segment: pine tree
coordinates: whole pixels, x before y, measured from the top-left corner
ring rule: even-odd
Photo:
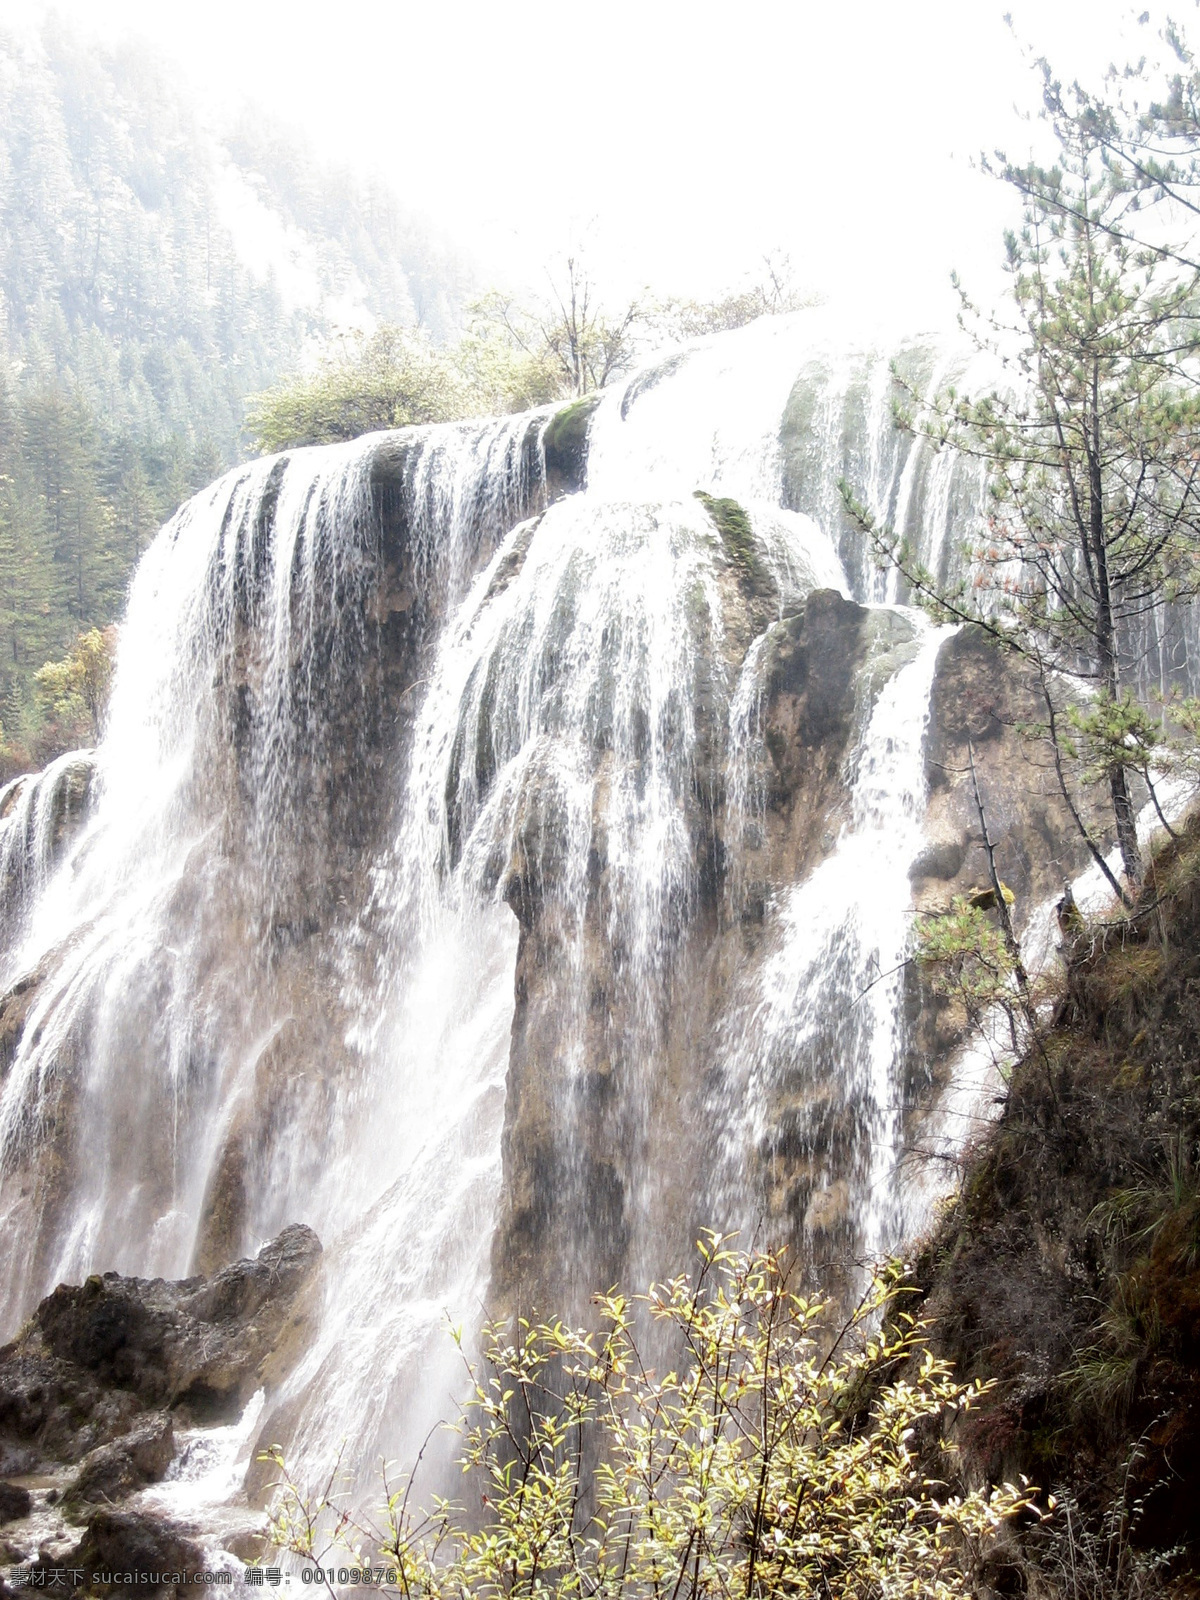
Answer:
[[[99,484],[97,438],[91,413],[79,395],[66,392],[56,384],[45,383],[25,397],[22,408],[23,451],[41,502],[43,520],[54,572],[54,597],[63,616],[73,624],[71,632],[104,620],[113,584],[107,537],[113,519]]]
[[[122,546],[127,567],[131,569],[144,549],[157,524],[156,505],[149,481],[140,460],[135,460],[123,475],[115,498],[114,509],[117,521],[117,534]]]
[[[6,693],[52,642],[51,582],[43,546],[41,508],[20,449],[19,418],[11,387],[0,370],[0,640],[0,681]]]
[[[842,486],[852,513],[869,532],[879,559],[897,568],[914,594],[950,617],[981,622],[997,639],[1035,664],[1046,704],[1044,729],[1065,797],[1093,855],[1121,894],[1070,774],[1104,784],[1126,880],[1135,887],[1143,875],[1131,778],[1151,779],[1153,725],[1134,697],[1138,671],[1149,647],[1148,619],[1167,602],[1191,599],[1200,589],[1200,327],[1197,317],[1200,271],[1132,237],[1135,198],[1106,159],[1105,147],[1087,120],[1061,114],[1061,95],[1048,89],[1046,107],[1060,150],[1054,167],[1000,161],[999,172],[1025,199],[1024,224],[1006,240],[1013,318],[1008,325],[965,304],[976,341],[1005,359],[1012,381],[980,397],[947,393],[921,422],[900,408],[907,425],[986,465],[990,485],[986,531],[968,552],[968,575],[948,588],[922,568],[913,549],[891,529],[878,525]],[[1062,686],[1072,680],[1091,695],[1082,706]]]

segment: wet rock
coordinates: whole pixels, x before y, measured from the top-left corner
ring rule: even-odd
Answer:
[[[4,1441],[0,1441],[0,1473],[7,1477],[18,1477],[37,1470],[41,1458],[35,1449],[28,1447],[16,1447]]]
[[[767,803],[780,818],[790,838],[782,859],[770,863],[772,878],[797,878],[822,853],[818,838],[843,793],[842,766],[853,729],[859,668],[870,645],[869,624],[874,620],[867,610],[833,591],[818,590],[809,597],[803,609],[775,626],[770,633],[763,682],[763,736],[770,767],[767,777]]]
[[[12,1064],[29,1014],[37,998],[42,977],[39,971],[24,973],[0,999],[0,1081],[6,1076]]]
[[[1046,710],[1033,670],[995,644],[982,629],[970,625],[948,639],[939,652],[926,740],[926,764],[930,795],[927,829],[932,845],[913,867],[914,897],[920,906],[935,909],[989,881],[970,769],[972,755],[1000,875],[1014,892],[1014,917],[1019,930],[1034,909],[1061,888],[1062,877],[1083,869],[1089,857],[1062,799],[1046,749],[1039,742],[1023,737],[1019,728],[1043,722]]]
[[[804,1226],[811,1233],[831,1233],[844,1224],[852,1202],[849,1184],[843,1179],[830,1186],[817,1190],[810,1198],[804,1215]]]
[[[50,822],[52,859],[57,861],[90,813],[95,776],[95,759],[93,750],[82,750],[74,754],[59,770],[51,798]]]
[[[247,1522],[246,1526],[230,1531],[223,1531],[221,1538],[221,1547],[247,1564],[255,1563],[261,1561],[271,1548],[270,1535],[263,1526],[252,1525]]]
[[[947,881],[955,878],[961,870],[966,854],[968,841],[959,834],[931,840],[914,861],[910,870],[910,878],[914,880],[922,879]]]
[[[171,1458],[173,1417],[199,1424],[233,1421],[256,1388],[281,1376],[302,1343],[304,1317],[297,1305],[320,1257],[321,1245],[309,1228],[293,1224],[252,1259],[238,1262],[213,1275],[174,1282],[125,1278],[114,1273],[89,1278],[81,1287],[61,1286],[41,1304],[18,1339],[0,1351],[0,1445],[28,1471],[38,1462],[85,1463],[70,1492],[74,1501],[115,1498],[161,1476]]]
[[[36,885],[60,863],[91,813],[95,773],[94,752],[83,749],[59,758],[41,772],[25,775],[0,790],[0,832],[4,832],[4,848],[0,852],[0,904],[7,927],[0,931],[0,943],[19,929]]]
[[[91,1374],[44,1351],[33,1332],[0,1351],[0,1439],[7,1471],[33,1472],[42,1461],[74,1463],[99,1446],[129,1430],[143,1409],[134,1395],[122,1390],[108,1390]]]
[[[321,1246],[310,1228],[292,1224],[251,1261],[239,1261],[210,1277],[173,1282],[124,1278],[114,1273],[91,1277],[80,1287],[61,1286],[39,1306],[31,1324],[48,1352],[93,1374],[106,1386],[131,1391],[145,1406],[177,1408],[200,1423],[233,1420],[258,1385],[260,1368],[286,1322],[294,1300],[320,1257]]]
[[[8,782],[0,791],[0,821],[6,820],[15,810],[25,786],[33,780],[33,774],[22,774]]]
[[[187,1583],[195,1573],[207,1570],[209,1564],[193,1527],[143,1513],[105,1509],[93,1514],[77,1547],[65,1558],[38,1564],[83,1571],[85,1592],[98,1595],[144,1594],[147,1584]]]
[[[994,910],[995,897],[979,819],[976,781],[1014,929],[1020,937],[1036,912],[1060,894],[1062,882],[1088,865],[1087,851],[1061,795],[1047,749],[1019,731],[1044,721],[1046,707],[1034,672],[1010,652],[1003,650],[980,627],[966,626],[948,639],[940,649],[931,697],[925,751],[929,796],[925,827],[929,843],[910,869],[915,907],[926,914],[943,914],[958,895],[984,910]],[[958,1008],[932,991],[915,968],[905,976],[913,1059],[926,1079],[935,1082],[958,1045],[964,1020]],[[1084,809],[1092,815],[1087,795],[1082,796]]]
[[[226,1137],[209,1181],[201,1213],[202,1222],[191,1266],[199,1273],[212,1273],[238,1257],[247,1222],[247,1169],[251,1153],[248,1129],[251,1120],[250,1107],[243,1102]]]
[[[63,1495],[64,1506],[111,1503],[163,1478],[175,1454],[173,1420],[168,1413],[155,1413],[140,1422],[123,1437],[92,1452],[84,1459],[80,1472]]]
[[[557,409],[545,427],[542,438],[548,492],[552,497],[582,489],[585,479],[588,433],[592,416],[601,398],[597,393],[571,402]]]
[[[0,1482],[0,1524],[20,1519],[28,1515],[32,1507],[32,1497],[29,1491],[23,1487],[5,1482]]]
[[[749,599],[775,599],[778,591],[777,583],[760,555],[749,516],[740,503],[733,499],[715,497],[702,490],[695,490],[694,497],[700,501],[717,530],[727,557],[733,566],[738,583]]]

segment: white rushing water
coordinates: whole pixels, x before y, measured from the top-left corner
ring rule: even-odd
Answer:
[[[42,773],[17,778],[0,789],[0,896],[6,913],[0,937],[0,991],[6,988],[19,969],[17,954],[34,905],[46,891],[55,865],[56,837],[86,810],[93,770],[90,751],[70,752],[50,764]]]
[[[54,1283],[106,1269],[178,1277],[251,1250],[291,1220],[310,1223],[326,1246],[312,1342],[260,1425],[285,1431],[299,1471],[315,1474],[344,1443],[346,1468],[366,1481],[380,1455],[411,1457],[462,1384],[449,1324],[475,1326],[487,1290],[498,1201],[519,916],[536,900],[546,963],[541,1032],[560,1213],[583,1218],[575,1266],[585,1278],[605,1225],[587,1144],[599,1124],[620,1158],[631,1274],[658,1268],[680,1174],[664,1086],[681,1078],[674,991],[713,918],[713,876],[741,903],[743,859],[763,830],[761,697],[772,629],[818,587],[881,603],[879,643],[860,686],[845,819],[826,856],[803,881],[776,885],[760,944],[715,1031],[724,1053],[710,1085],[680,1089],[719,1120],[694,1136],[722,1152],[708,1201],[752,1228],[761,1193],[751,1178],[781,1096],[803,1094],[847,1128],[846,1210],[867,1253],[894,1241],[902,1031],[899,979],[911,908],[908,869],[922,842],[924,729],[940,634],[887,599],[840,515],[836,481],[846,475],[880,515],[898,514],[940,561],[969,511],[970,489],[891,426],[889,361],[907,362],[924,387],[944,370],[925,346],[845,345],[838,330],[805,313],[711,340],[602,396],[592,420],[585,489],[544,508],[543,416],[434,428],[251,464],[197,496],[166,526],[140,565],[128,606],[109,721],[95,758],[87,823],[54,855],[51,804],[67,768],[0,796],[0,866],[21,887],[6,977],[40,975],[0,1095],[0,1257],[10,1329]],[[750,544],[734,559],[696,490],[742,503]],[[719,813],[728,860],[708,861],[703,841]],[[231,1434],[213,1472],[228,1477],[245,1441]]]
[[[43,883],[9,970],[46,972],[0,1096],[0,1236],[11,1326],[41,1292],[99,1268],[180,1278],[195,1266],[201,1223],[239,1123],[257,1106],[256,1142],[240,1151],[237,1179],[246,1216],[232,1245],[250,1250],[296,1216],[312,1224],[338,1257],[328,1277],[330,1316],[361,1325],[364,1301],[383,1304],[368,1368],[345,1363],[346,1416],[394,1414],[388,1371],[411,1366],[448,1305],[473,1318],[498,1174],[498,1140],[515,934],[503,909],[457,921],[453,912],[374,956],[412,975],[371,1003],[372,1051],[345,1045],[358,1020],[344,1003],[358,911],[339,894],[313,951],[297,962],[297,908],[330,896],[323,874],[331,852],[312,769],[346,754],[329,750],[328,701],[348,697],[348,723],[369,712],[358,663],[373,645],[362,599],[376,569],[371,440],[235,472],[184,508],[140,565],[125,624],[107,735],[96,757],[94,813],[66,863]],[[417,441],[419,491],[455,509],[470,506],[469,471],[475,465],[485,501],[497,498],[490,465],[529,424],[522,420]],[[69,1191],[45,1184],[38,1152],[60,1124],[64,1104],[71,1112]],[[450,591],[477,528],[447,525],[448,571],[421,575]],[[48,794],[53,772],[14,811],[6,841]],[[319,1029],[342,1047],[323,1076]]]
[[[771,911],[769,951],[726,1022],[727,1076],[718,1089],[725,1129],[719,1169],[726,1196],[738,1194],[740,1174],[755,1165],[755,1152],[768,1154],[784,1118],[789,1144],[813,1167],[807,1225],[818,1234],[857,1210],[859,1254],[867,1263],[898,1247],[904,1236],[896,1160],[903,1147],[903,964],[910,944],[912,901],[909,871],[924,842],[923,822],[927,788],[923,749],[930,693],[939,649],[953,630],[931,628],[919,614],[909,612],[911,638],[880,687],[868,676],[865,688],[876,690],[851,763],[849,812],[829,853],[806,878],[784,891]],[[743,1229],[754,1231],[753,1214],[742,1216]]]

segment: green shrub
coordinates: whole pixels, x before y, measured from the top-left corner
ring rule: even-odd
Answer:
[[[1011,1486],[956,1495],[921,1456],[940,1464],[949,1452],[942,1424],[978,1399],[984,1386],[959,1384],[924,1344],[922,1326],[900,1310],[895,1282],[878,1282],[835,1337],[830,1306],[797,1295],[775,1256],[731,1251],[712,1234],[700,1244],[700,1268],[632,1300],[614,1292],[598,1297],[598,1331],[523,1320],[484,1329],[484,1365],[471,1367],[472,1396],[460,1422],[462,1464],[480,1517],[440,1500],[428,1514],[414,1511],[411,1479],[390,1495],[382,1528],[354,1515],[334,1488],[313,1497],[288,1476],[280,1450],[267,1453],[280,1469],[273,1532],[277,1545],[319,1566],[340,1546],[361,1566],[385,1561],[403,1594],[436,1597],[690,1597],[797,1595],[842,1600],[901,1595],[941,1600],[967,1593],[988,1544],[1004,1521],[1031,1507],[1030,1492]],[[665,1372],[647,1366],[636,1327],[648,1317],[673,1357]]]
[[[33,675],[36,693],[47,717],[61,733],[63,749],[88,742],[94,744],[99,741],[114,670],[118,630],[114,624],[103,630],[94,628],[79,635],[64,660],[46,663]]]

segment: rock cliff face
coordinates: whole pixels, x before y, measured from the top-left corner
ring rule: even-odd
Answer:
[[[828,858],[849,814],[848,766],[881,686],[916,652],[916,625],[901,612],[868,608],[819,588],[778,620],[779,592],[722,528],[722,538],[720,659],[700,670],[738,676],[753,646],[759,653],[757,806],[731,795],[720,726],[727,708],[699,681],[694,700],[701,716],[687,817],[692,885],[676,922],[664,991],[651,999],[630,978],[599,807],[588,862],[582,937],[562,896],[561,867],[570,847],[551,792],[529,796],[506,861],[494,873],[519,924],[499,1218],[491,1249],[494,1304],[584,1303],[593,1287],[684,1256],[699,1227],[730,1218],[719,1144],[732,1108],[721,1068],[729,1015],[764,944],[769,907]],[[209,1273],[236,1257],[247,1237],[248,1190],[294,1104],[298,1065],[321,1061],[317,1098],[342,1095],[355,1066],[346,1049],[345,983],[330,936],[345,905],[365,898],[364,878],[394,817],[386,771],[409,742],[415,695],[445,600],[422,575],[409,443],[401,436],[375,451],[370,482],[378,530],[353,651],[324,684],[319,738],[298,754],[304,836],[272,888],[268,1011],[285,1017],[260,1046],[249,1087],[227,1115],[202,1204],[192,1265]],[[925,748],[928,781],[927,846],[913,868],[914,903],[932,909],[985,876],[975,804],[965,773],[969,737],[1007,881],[1017,890],[1019,922],[1056,887],[1034,862],[1078,863],[1069,824],[1016,726],[1036,715],[1033,687],[983,637],[952,637],[938,655]],[[796,1062],[774,1082],[756,1129],[749,1202],[777,1239],[797,1245],[827,1281],[864,1246],[849,1198],[864,1169],[869,1132],[857,1123],[839,1081],[842,1060],[834,1047]],[[178,885],[215,956],[214,980],[244,945],[261,910],[237,863],[254,854],[253,812],[226,803],[252,780],[253,736],[239,706],[268,669],[252,622],[251,574],[222,689],[235,733],[211,792],[224,796],[225,871]],[[909,1088],[916,1127],[958,1039],[915,980],[909,983]],[[68,1099],[29,1175],[43,1218],[52,1205],[53,1175],[74,1159]],[[11,1055],[38,1001],[39,974],[22,973],[0,1004],[0,1040]],[[553,451],[553,488],[562,493],[579,480],[578,441],[570,437]],[[498,595],[520,569],[536,524],[493,575],[489,594]],[[215,994],[215,1026],[245,1035],[255,1024]],[[55,849],[86,813],[59,806]],[[257,537],[267,540],[273,505],[268,492]],[[563,995],[583,987],[584,1019]],[[573,1093],[563,1101],[563,1062],[570,1058]],[[653,1073],[638,1055],[656,1052]]]
[[[670,978],[653,1018],[655,1037],[647,1041],[640,1013],[649,998],[622,981],[627,954],[611,935],[610,872],[601,849],[589,864],[583,955],[587,982],[587,1016],[581,1031],[562,999],[579,956],[574,931],[565,929],[553,881],[516,872],[509,893],[520,923],[504,1139],[504,1180],[500,1218],[492,1249],[493,1291],[500,1305],[546,1305],[570,1283],[579,1304],[596,1285],[627,1280],[635,1235],[657,1237],[682,1260],[698,1227],[710,1224],[715,1134],[710,1100],[718,1028],[749,952],[761,938],[765,898],[821,854],[821,836],[832,837],[844,798],[841,774],[853,725],[856,677],[869,617],[864,609],[825,590],[769,630],[762,713],[770,759],[765,813],[736,888],[730,881],[725,784],[715,771],[698,771],[690,820],[697,888],[672,955]],[[652,1153],[638,1147],[631,1125],[645,1064],[638,1049],[658,1050],[650,1107],[636,1107],[637,1120],[658,1131],[660,1143]],[[560,1066],[582,1043],[577,1102],[564,1107]],[[533,816],[517,847],[526,860],[545,860],[546,846],[531,832],[542,820]],[[657,1172],[656,1190],[649,1196],[635,1174],[649,1163]]]
[[[499,1307],[559,1306],[569,1283],[581,1314],[589,1291],[683,1259],[702,1226],[742,1219],[802,1253],[823,1288],[850,1281],[867,1245],[852,1199],[869,1166],[872,1132],[856,1115],[836,1016],[777,1073],[761,1103],[751,1148],[741,1150],[750,1209],[732,1217],[720,1147],[730,1122],[740,1116],[722,1063],[747,974],[761,961],[770,907],[830,857],[851,810],[848,766],[881,687],[917,650],[916,624],[899,612],[867,608],[820,589],[761,635],[762,805],[747,829],[721,777],[697,771],[690,822],[697,891],[682,924],[651,1036],[644,1028],[646,997],[621,983],[628,954],[615,937],[605,852],[595,845],[589,867],[582,947],[587,1000],[582,1026],[562,1001],[580,962],[580,942],[564,917],[553,874],[512,870],[508,894],[521,924],[504,1136],[504,1186],[492,1254],[492,1291]],[[969,739],[1000,867],[1015,893],[1018,931],[1086,861],[1072,823],[1021,727],[1037,717],[1036,684],[981,634],[950,636],[938,652],[924,752],[928,776],[927,843],[912,869],[914,906],[932,912],[988,877],[967,754]],[[960,1039],[957,1024],[910,971],[904,1037],[907,1134],[918,1145]],[[545,814],[534,809],[517,839],[518,862],[554,860]],[[570,1059],[576,1088],[569,1103],[562,1094],[563,1063]],[[655,1130],[650,1149],[639,1144],[634,1123]],[[651,1073],[638,1050],[654,1054]]]
[[[1020,733],[1045,721],[1045,704],[1034,670],[1000,648],[980,628],[968,627],[955,634],[942,648],[930,703],[925,759],[929,782],[928,845],[911,869],[917,904],[932,910],[947,904],[952,896],[988,880],[970,765],[972,753],[988,826],[1003,879],[1016,893],[1015,914],[1019,926],[1085,865],[1089,857],[1062,798],[1047,745]]]
[[[95,775],[94,752],[84,750],[70,753],[53,762],[43,773],[22,775],[0,788],[0,901],[5,913],[0,933],[0,960],[19,940],[33,903],[91,812]]]
[[[931,697],[925,756],[929,790],[925,846],[911,867],[914,905],[926,914],[947,910],[953,898],[990,885],[979,810],[981,803],[1000,878],[1013,895],[1012,916],[1016,932],[1032,945],[1029,958],[1036,971],[1054,946],[1058,931],[1049,914],[1064,885],[1090,865],[1090,856],[1062,795],[1048,746],[1020,730],[1035,728],[1045,720],[1045,701],[1034,670],[998,647],[981,629],[969,627],[955,634],[942,648]],[[925,1109],[935,1102],[961,1041],[962,1018],[913,971],[907,982],[906,1005],[915,1096],[909,1136],[919,1145]],[[1096,836],[1103,837],[1103,823],[1085,794],[1080,802]]]
[[[1196,1508],[1200,1485],[1200,1206],[1194,1158],[1200,1136],[1200,820],[1193,814],[1153,858],[1138,903],[1066,938],[1066,963],[1039,1050],[1016,1065],[1001,1116],[965,1161],[961,1193],[923,1245],[915,1265],[916,1303],[963,1376],[991,1380],[992,1391],[958,1430],[966,1468],[978,1478],[1015,1481],[1022,1472],[1067,1507],[1045,1532],[1027,1530],[1024,1587],[1068,1570],[1083,1552],[1112,1550],[1113,1528],[1120,1528],[1122,1569],[1134,1584],[1158,1592],[1148,1564],[1140,1573],[1138,1551],[1154,1551],[1158,1574],[1189,1582],[1200,1547]]]
[[[284,1220],[254,1202],[296,1116],[327,1127],[357,1070],[346,990],[378,981],[368,955],[357,971],[346,948],[345,927],[371,895],[370,875],[396,822],[396,791],[432,643],[450,605],[502,521],[579,486],[580,440],[568,427],[540,465],[536,426],[504,434],[488,492],[497,505],[476,505],[465,487],[459,565],[436,562],[430,543],[445,511],[446,484],[413,434],[385,435],[373,450],[358,498],[313,512],[307,574],[292,574],[302,643],[292,634],[281,648],[303,654],[305,670],[292,673],[270,624],[279,596],[273,548],[287,539],[286,456],[268,466],[247,508],[234,492],[226,518],[230,546],[211,574],[198,630],[210,673],[194,736],[203,752],[198,780],[175,801],[196,844],[163,884],[158,920],[185,938],[191,992],[180,992],[178,946],[157,953],[149,980],[122,992],[118,1013],[102,1021],[76,1005],[86,970],[62,984],[63,945],[30,970],[14,957],[27,906],[87,821],[96,763],[83,751],[5,789],[0,807],[13,824],[3,833],[0,878],[13,957],[0,971],[0,1085],[22,1044],[53,1039],[41,1068],[34,1127],[7,1130],[8,1226],[38,1241],[12,1291],[16,1298],[57,1272],[71,1199],[65,1177],[85,1168],[79,1081],[98,1027],[107,1028],[114,1077],[107,1089],[114,1120],[139,1127],[142,1151],[135,1186],[146,1220],[173,1209],[177,1105],[157,1095],[145,1061],[171,1061],[186,1085],[208,1084],[208,1106],[194,1106],[193,1135],[212,1151],[186,1266],[201,1273],[219,1269]],[[243,1089],[231,1094],[221,1047],[234,1039],[251,1044],[238,1067]],[[179,1005],[191,1014],[181,1041]]]

